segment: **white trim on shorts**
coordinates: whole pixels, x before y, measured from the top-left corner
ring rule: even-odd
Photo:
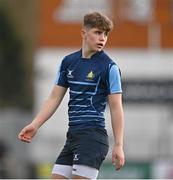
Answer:
[[[66,165],[54,164],[54,166],[52,170],[52,174],[58,174],[68,178],[68,179],[72,178],[72,166]]]
[[[95,168],[84,165],[73,165],[73,169],[72,174],[75,175],[81,176],[84,177],[91,179],[96,179],[98,175],[99,171]]]
[[[84,177],[91,179],[96,179],[98,175],[99,171],[95,168],[84,165],[72,165],[74,166],[65,165],[55,164],[52,171],[52,174],[57,174],[61,175],[70,179],[71,177],[72,179],[72,175],[76,175]]]

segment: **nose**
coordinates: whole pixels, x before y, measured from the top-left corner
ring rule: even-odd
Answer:
[[[104,33],[101,33],[100,36],[99,40],[101,41],[105,41],[106,39],[106,37]]]

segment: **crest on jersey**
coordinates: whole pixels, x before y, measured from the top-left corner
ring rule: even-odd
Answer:
[[[95,76],[93,72],[91,71],[90,71],[87,76],[88,81],[89,80],[93,80]]]

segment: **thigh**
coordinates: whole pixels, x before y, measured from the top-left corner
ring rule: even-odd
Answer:
[[[56,161],[52,170],[52,174],[51,178],[54,179],[58,179],[71,178],[72,176],[72,168],[73,158],[73,154],[71,150],[70,149],[70,144],[68,140],[67,140],[64,146],[64,147],[58,157]]]
[[[73,164],[73,153],[70,148],[70,142],[67,140],[64,146],[64,147],[58,157],[55,163],[55,164],[59,164],[72,166]]]
[[[50,179],[70,179],[66,177],[58,174],[52,174]]]
[[[72,178],[72,166],[65,165],[55,164],[52,170],[51,180],[52,179],[68,179]]]
[[[108,146],[102,144],[98,142],[95,142],[89,141],[84,143],[83,143],[78,146],[79,147],[74,150],[73,162],[73,166],[75,164],[81,164],[96,168],[97,169],[99,169],[101,165],[107,154],[108,150]]]
[[[95,168],[95,169],[99,170],[100,167],[108,152],[109,145],[108,144],[108,137],[102,134],[100,134],[100,132],[93,130],[92,129],[91,134],[89,131],[88,135],[84,136],[78,140],[75,145],[73,151],[73,165],[84,165]]]

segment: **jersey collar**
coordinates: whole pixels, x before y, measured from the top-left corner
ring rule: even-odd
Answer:
[[[102,50],[100,51],[99,51],[93,54],[89,59],[100,56],[100,55],[104,53],[104,51]],[[82,59],[82,49],[80,49],[80,56]],[[84,59],[86,59],[85,57]]]

